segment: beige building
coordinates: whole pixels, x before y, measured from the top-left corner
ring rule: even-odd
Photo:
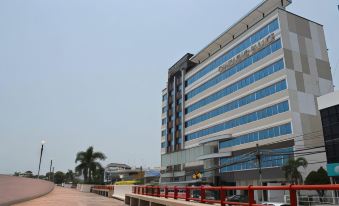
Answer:
[[[162,184],[195,184],[200,181],[218,185],[260,185],[260,167],[263,185],[278,184],[286,181],[281,168],[289,158],[304,156],[310,165],[302,172],[303,176],[325,164],[326,158],[323,147],[324,146],[320,116],[316,102],[317,97],[333,91],[331,71],[322,25],[284,10],[291,2],[287,0],[270,0],[264,1],[195,55],[187,54],[169,69],[167,87],[163,90],[161,140],[161,161],[162,169],[161,180]],[[202,179],[192,179],[193,173],[202,172]]]

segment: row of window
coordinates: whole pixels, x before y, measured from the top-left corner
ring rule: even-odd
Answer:
[[[216,92],[207,97],[206,97],[195,103],[185,108],[186,115],[187,114],[206,105],[226,96],[239,90],[253,83],[262,79],[267,76],[280,70],[284,68],[284,63],[282,59],[280,59],[280,60],[262,69],[243,79],[236,82],[231,85]]]
[[[277,18],[270,23],[255,33],[239,44],[229,51],[223,55],[219,57],[201,70],[186,80],[186,86],[190,85],[191,84],[211,71],[212,71],[221,65],[249,47],[265,37],[269,34],[279,29],[279,24]]]
[[[161,132],[161,136],[166,136],[166,130],[162,130]]]
[[[222,168],[220,172],[228,172],[246,170],[259,168],[254,154],[251,154],[253,155],[230,157],[232,158],[221,158],[220,160],[220,164],[223,165],[229,165]],[[288,160],[292,154],[293,152],[293,148],[291,147],[287,147],[289,148],[273,149],[270,151],[273,153],[277,153],[277,155],[262,155],[261,158],[261,167],[264,168],[280,167],[284,165]]]
[[[162,125],[165,125],[167,123],[166,118],[163,118],[162,121]]]
[[[167,94],[166,94],[162,96],[162,101],[167,101]]]
[[[285,101],[274,105],[255,112],[236,118],[220,124],[213,126],[209,128],[205,129],[189,134],[185,136],[185,141],[188,141],[208,135],[222,131],[242,125],[262,119],[281,113],[285,112],[289,110],[289,106],[288,101]]]
[[[219,147],[220,148],[225,148],[239,145],[257,141],[266,139],[280,136],[290,134],[292,133],[291,124],[292,123],[288,123],[283,125],[277,126],[259,131],[243,135],[240,136],[230,140],[222,142],[220,142]]]
[[[162,113],[166,113],[167,109],[167,107],[165,105],[162,109]]]
[[[286,81],[287,80],[283,80],[279,82],[267,87],[236,100],[203,114],[185,122],[185,126],[186,128],[199,123],[206,120],[217,116],[224,113],[231,111],[260,99],[261,99],[268,96],[286,89],[287,88]]]
[[[166,141],[161,143],[161,148],[166,148],[167,146]]]
[[[239,63],[222,73],[209,80],[200,86],[187,93],[185,97],[186,99],[187,100],[192,98],[198,94],[219,83],[227,79],[235,74],[239,72],[256,62],[271,54],[272,53],[281,48],[281,46],[277,41],[274,45],[274,43],[264,48],[260,51],[253,55],[245,59]]]

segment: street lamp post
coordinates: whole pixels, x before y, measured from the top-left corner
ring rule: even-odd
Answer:
[[[40,169],[41,165],[41,161],[43,152],[43,149],[45,142],[43,139],[41,142],[41,150],[39,162],[39,165],[37,178],[39,179]]]

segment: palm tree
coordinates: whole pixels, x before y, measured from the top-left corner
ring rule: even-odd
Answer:
[[[90,183],[92,182],[93,172],[98,169],[103,167],[101,165],[97,160],[104,160],[107,158],[106,157],[103,153],[99,152],[93,152],[93,147],[91,146],[85,151],[81,151],[77,153],[75,163],[80,162],[80,164],[76,166],[75,170],[84,176],[84,180],[86,183]]]
[[[300,167],[306,168],[308,164],[307,160],[305,158],[301,157],[300,157],[296,159],[292,158],[290,158],[286,164],[282,167],[283,172],[284,171],[286,179],[288,179],[293,184],[302,184],[303,180],[301,173],[298,170],[299,166]]]

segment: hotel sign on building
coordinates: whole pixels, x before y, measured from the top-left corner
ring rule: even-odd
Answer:
[[[276,40],[275,33],[272,33],[265,38],[254,45],[250,47],[244,51],[228,61],[224,64],[220,66],[218,70],[219,70],[220,73],[224,72],[228,69],[244,60],[245,59],[259,51],[270,44]]]

